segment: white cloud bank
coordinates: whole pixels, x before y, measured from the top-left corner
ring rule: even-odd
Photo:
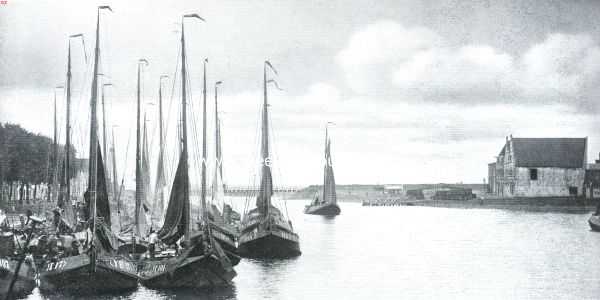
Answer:
[[[600,47],[588,34],[551,34],[519,55],[512,55],[490,46],[473,44],[461,46],[452,46],[435,32],[422,27],[408,28],[393,21],[382,21],[369,25],[353,35],[345,48],[338,53],[337,60],[345,73],[349,87],[358,94],[391,97],[403,96],[407,99],[467,103],[532,103],[547,103],[572,102],[578,106],[591,104],[590,98],[597,94],[594,82],[598,82],[600,71]]]

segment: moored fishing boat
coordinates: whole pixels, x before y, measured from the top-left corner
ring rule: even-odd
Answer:
[[[180,155],[163,224],[157,236],[167,245],[177,248],[176,252],[170,255],[156,258],[151,257],[141,261],[139,267],[143,285],[150,288],[162,289],[179,288],[211,288],[231,285],[231,280],[237,275],[229,260],[219,245],[212,236],[210,226],[206,226],[208,223],[205,197],[206,193],[206,158],[206,143],[204,138],[203,150],[202,179],[202,214],[200,231],[193,232],[191,213],[191,205],[189,189],[187,130],[187,82],[184,25],[185,18],[195,18],[204,21],[198,14],[188,14],[183,16],[181,32],[181,71],[182,93]],[[177,241],[181,239],[181,251],[177,245]],[[206,137],[206,125],[202,131]],[[204,124],[206,121],[206,114],[204,114]]]
[[[148,248],[148,243],[146,237],[149,234],[145,212],[147,207],[146,200],[148,194],[149,178],[147,151],[147,135],[145,121],[143,132],[144,136],[142,142],[141,119],[141,67],[148,64],[147,59],[139,59],[137,70],[137,94],[136,133],[136,173],[135,180],[136,184],[135,199],[134,224],[125,230],[121,229],[120,238],[123,243],[118,247],[119,253],[130,255],[135,258],[146,252]]]
[[[79,294],[112,292],[137,288],[138,278],[136,264],[127,258],[116,253],[117,238],[111,231],[110,207],[108,197],[104,164],[97,132],[97,108],[99,51],[99,37],[100,11],[106,9],[110,10],[110,6],[99,6],[97,11],[96,40],[93,77],[91,88],[90,113],[90,139],[88,188],[84,196],[87,207],[87,226],[85,242],[83,248],[73,246],[68,252],[58,253],[48,257],[42,262],[39,276],[41,292],[57,292],[66,293],[75,292]]]
[[[211,233],[213,237],[220,245],[234,266],[240,262],[240,258],[237,247],[237,242],[238,230],[232,223],[230,219],[223,218],[223,214],[217,205],[221,205],[224,212],[226,203],[225,204],[223,177],[223,165],[220,121],[218,111],[218,87],[223,81],[219,81],[215,83],[214,93],[215,91],[215,162],[213,180],[212,185],[211,202],[208,208],[208,217],[211,228]],[[204,101],[206,101],[206,67],[204,70]]]
[[[269,152],[269,139],[267,89],[267,84],[271,82],[276,83],[272,80],[267,80],[267,66],[276,74],[275,70],[269,62],[265,60],[264,67],[264,74],[263,79],[264,99],[262,113],[261,136],[261,170],[260,189],[256,201],[256,208],[252,209],[245,214],[241,223],[241,231],[238,244],[238,251],[242,257],[261,258],[285,258],[297,256],[301,254],[299,243],[299,236],[294,232],[291,221],[283,215],[281,211],[271,204],[271,200],[273,189]]]
[[[308,214],[332,216],[339,215],[341,210],[337,204],[337,199],[335,185],[335,181],[332,163],[331,152],[331,141],[328,135],[328,124],[326,125],[325,144],[325,156],[324,179],[320,200],[318,192],[312,202],[304,208],[304,213]]]

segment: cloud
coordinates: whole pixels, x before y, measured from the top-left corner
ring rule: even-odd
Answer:
[[[597,81],[600,70],[600,47],[588,34],[551,34],[519,55],[513,55],[485,44],[452,45],[430,29],[419,27],[409,28],[392,21],[382,21],[367,26],[353,35],[345,48],[338,53],[337,61],[345,74],[348,85],[356,94],[415,101],[453,102],[466,104],[489,103],[558,103],[569,102],[580,108],[590,106],[590,97],[599,94],[593,83]]]

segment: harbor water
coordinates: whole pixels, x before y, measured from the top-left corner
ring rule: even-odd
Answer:
[[[287,201],[287,208],[295,230],[300,234],[302,255],[298,258],[285,260],[242,260],[236,268],[238,274],[231,289],[212,291],[153,291],[140,286],[137,291],[122,294],[97,296],[89,299],[600,299],[600,233],[590,232],[587,222],[588,214],[575,214],[486,209],[464,209],[417,207],[363,207],[356,203],[340,203],[342,214],[334,218],[302,214],[302,208],[308,201]],[[27,299],[67,299],[76,296],[58,295],[41,295],[37,289]]]

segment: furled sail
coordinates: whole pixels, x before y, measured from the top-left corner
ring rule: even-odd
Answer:
[[[186,198],[188,194],[188,181],[187,162],[182,154],[180,158],[174,180],[171,191],[167,210],[165,216],[164,224],[158,233],[159,238],[166,244],[174,244],[185,232],[185,225],[188,221],[189,216],[186,215],[186,207],[187,203]]]
[[[270,201],[273,191],[271,171],[269,166],[263,165],[262,170],[262,174],[261,178],[260,189],[256,204],[262,214],[267,214],[270,203]]]
[[[263,90],[264,94],[264,99],[262,115],[261,134],[261,154],[262,162],[260,189],[256,204],[261,214],[267,215],[271,204],[271,197],[273,193],[272,176],[270,166],[269,150],[268,125],[269,120],[268,115],[267,88],[267,84],[266,67],[269,66],[276,74],[276,71],[268,61],[265,61],[264,72]]]
[[[104,165],[100,148],[100,143],[97,143],[97,175],[96,198],[96,202],[97,216],[102,218],[104,224],[105,224],[110,228],[111,224],[111,220],[110,207],[107,190],[106,183],[106,179],[105,174]],[[89,213],[90,209],[90,205],[89,192],[86,192],[84,196],[86,204],[86,219],[90,219]]]

